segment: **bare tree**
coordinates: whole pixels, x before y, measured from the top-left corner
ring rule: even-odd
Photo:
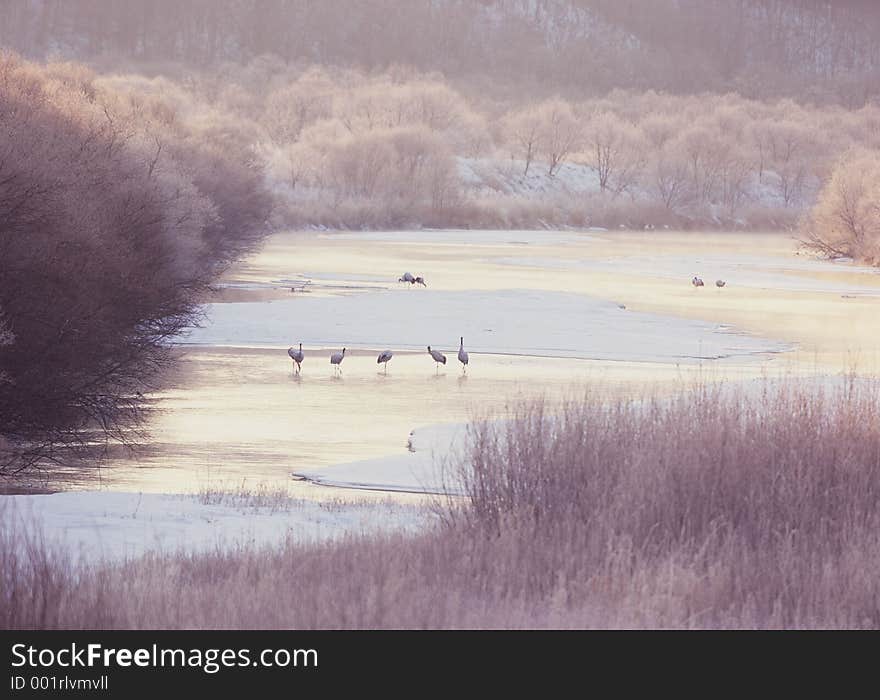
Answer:
[[[863,152],[849,155],[838,164],[803,226],[804,242],[811,248],[831,257],[853,257],[872,264],[880,264],[880,167],[875,154]]]
[[[104,90],[87,71],[55,66],[39,67],[0,53],[0,94],[5,108],[0,111],[0,307],[3,311],[0,352],[3,380],[0,384],[0,473],[7,474],[55,462],[68,462],[106,441],[130,442],[137,439],[148,408],[142,394],[155,385],[170,362],[169,340],[198,317],[198,302],[219,269],[258,238],[268,213],[261,172],[245,151],[238,150],[227,124],[223,151],[200,136],[214,128],[202,118],[196,126],[153,121],[144,97]]]
[[[654,194],[663,204],[666,209],[673,212],[678,212],[680,208],[688,202],[691,197],[689,164],[674,149],[667,147],[660,150],[655,156],[650,164],[649,171],[650,184]]]
[[[540,123],[540,132],[539,143],[548,163],[548,174],[552,177],[569,155],[578,148],[580,139],[580,127],[570,105],[559,98],[542,103],[537,109],[537,113]]]
[[[545,135],[543,124],[543,117],[539,110],[534,107],[529,107],[513,113],[505,118],[504,129],[507,138],[515,149],[514,153],[524,161],[522,177],[527,177],[532,162],[543,148],[542,140]]]
[[[633,125],[625,122],[613,113],[605,111],[597,113],[591,116],[584,127],[586,148],[585,155],[587,161],[596,171],[601,191],[618,194],[629,189],[636,180],[644,161],[642,137]]]

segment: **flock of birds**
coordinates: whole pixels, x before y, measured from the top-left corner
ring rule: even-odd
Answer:
[[[305,357],[301,342],[298,348],[290,347],[287,352],[293,363],[294,373],[299,374]],[[345,357],[347,348],[343,348],[341,352],[336,352],[330,355],[330,363],[336,372],[341,373],[341,365]],[[446,355],[428,345],[427,351],[434,361],[438,372],[441,364],[445,365],[447,361]],[[427,285],[423,277],[415,276],[406,271],[397,282],[408,283],[413,286],[417,284],[426,287]],[[463,346],[463,335],[460,339],[460,345],[457,357],[462,366],[462,371],[466,373],[469,357]],[[377,357],[377,364],[383,364],[385,373],[387,374],[387,364],[393,357],[393,351],[384,349]],[[698,276],[694,276],[691,282],[695,288],[704,287],[706,283]],[[726,281],[719,279],[714,283],[719,289],[725,287]]]
[[[295,375],[300,373],[302,364],[305,358],[305,354],[300,343],[298,348],[290,347],[287,352],[293,363]],[[428,345],[426,350],[435,363],[438,373],[440,365],[445,365],[447,361],[446,355]],[[343,348],[341,352],[336,352],[330,355],[330,363],[336,372],[341,372],[341,365],[346,356],[347,348]],[[469,356],[463,345],[463,337],[460,337],[460,345],[457,357],[462,366],[462,371],[465,372],[469,363]],[[393,357],[393,351],[384,349],[377,357],[377,364],[383,364],[385,373],[387,374],[387,364]]]
[[[697,288],[705,286],[704,281],[698,276],[694,276],[691,282],[694,287]],[[725,280],[718,279],[715,283],[716,287],[723,288],[726,284]]]
[[[305,356],[301,342],[298,348],[290,347],[287,352],[293,363],[294,373],[299,375]],[[441,364],[445,366],[447,359],[445,354],[427,345],[427,351],[434,361],[438,372]],[[345,357],[347,348],[343,348],[341,352],[336,352],[330,355],[330,363],[336,372],[341,372],[341,365]],[[423,276],[414,276],[407,271],[398,281],[415,285],[427,286]],[[460,342],[457,358],[462,367],[462,371],[466,372],[469,361],[469,356],[463,345],[463,335]],[[387,374],[387,364],[393,357],[393,351],[384,349],[377,357],[377,364],[383,364],[385,373]]]

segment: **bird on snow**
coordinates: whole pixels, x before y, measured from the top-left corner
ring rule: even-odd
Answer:
[[[700,277],[696,276],[692,279],[692,283],[694,287],[701,287],[705,286],[703,281]]]
[[[341,371],[341,363],[345,357],[346,348],[343,348],[342,352],[333,353],[330,358],[330,362],[337,370]]]
[[[464,350],[463,345],[463,336],[460,339],[460,348],[458,352],[458,361],[462,364],[462,368],[463,372],[466,372],[466,368],[468,364],[469,360],[468,353]]]
[[[414,284],[415,280],[414,276],[409,272],[405,272],[398,280],[399,282],[403,282],[407,283]]]
[[[717,282],[715,283],[718,288],[723,288],[726,284],[727,283],[723,280],[720,279],[715,281]]]
[[[299,344],[299,349],[297,350],[291,347],[287,351],[295,366],[295,372],[298,373],[301,371],[301,364],[304,358],[304,354],[302,348],[302,343]]]
[[[437,370],[439,373],[439,365],[441,364],[445,365],[447,360],[446,356],[440,352],[436,350],[432,350],[431,346],[427,346],[427,350],[435,362],[436,364]]]
[[[379,354],[377,360],[377,364],[384,363],[385,367],[385,372],[387,375],[387,362],[391,360],[394,354],[389,350],[385,350]]]
[[[419,284],[425,287],[427,286],[425,281],[423,277],[419,276],[418,276],[416,277],[415,277],[412,283],[413,285],[418,284]]]

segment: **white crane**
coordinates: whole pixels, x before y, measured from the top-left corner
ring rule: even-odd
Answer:
[[[445,365],[447,360],[446,356],[440,352],[436,350],[432,350],[431,346],[427,346],[427,350],[435,362],[436,364],[437,370],[439,373],[439,365],[441,364]]]
[[[463,372],[466,372],[466,368],[468,364],[469,360],[468,353],[464,350],[463,345],[463,336],[460,339],[460,347],[458,353],[458,361],[462,364],[462,368]]]
[[[341,364],[345,356],[346,348],[343,348],[342,352],[333,353],[330,358],[330,363],[334,366],[336,370],[341,372]]]
[[[377,364],[384,363],[385,367],[385,372],[387,375],[387,363],[393,358],[393,353],[389,350],[383,350],[378,356],[377,360]]]
[[[692,283],[695,288],[703,287],[704,283],[702,279],[698,276],[694,276],[693,280],[692,278]]]
[[[295,366],[295,372],[298,373],[301,371],[301,364],[304,359],[304,354],[302,348],[302,343],[300,343],[298,351],[292,347],[288,348],[288,354],[292,360]]]

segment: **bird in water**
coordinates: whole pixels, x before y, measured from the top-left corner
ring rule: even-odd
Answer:
[[[387,375],[387,363],[393,358],[393,353],[389,350],[385,350],[379,354],[377,360],[377,364],[382,363],[385,365],[385,372]]]
[[[294,364],[295,368],[295,372],[298,373],[301,371],[301,364],[304,358],[304,354],[302,348],[302,343],[299,344],[299,349],[297,350],[292,347],[288,348],[288,354],[292,360]]]
[[[717,282],[715,283],[718,288],[723,288],[726,284],[727,283],[723,280],[720,279],[715,281]]]
[[[692,279],[692,283],[694,287],[701,287],[705,286],[703,281],[700,277],[696,276]]]
[[[341,371],[341,364],[345,356],[346,348],[343,348],[342,352],[333,353],[330,358],[330,363],[339,371]]]
[[[439,365],[441,364],[445,365],[447,360],[446,356],[440,352],[436,350],[432,350],[431,346],[427,346],[427,350],[435,362],[436,364],[437,370],[439,373]]]
[[[458,361],[462,364],[462,368],[463,372],[466,372],[466,368],[468,364],[469,360],[468,353],[464,350],[463,345],[463,336],[460,339],[460,347],[458,353]]]

